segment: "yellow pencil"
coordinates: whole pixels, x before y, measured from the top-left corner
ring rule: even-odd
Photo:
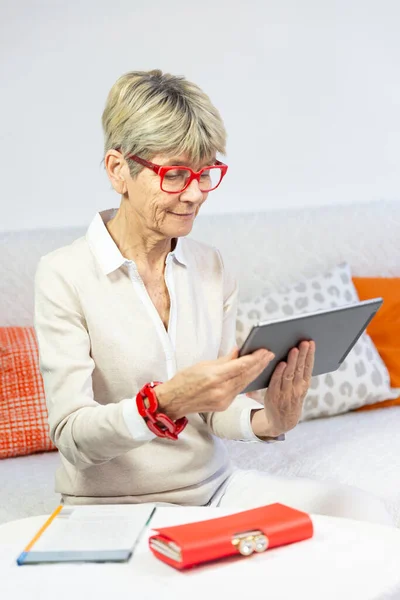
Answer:
[[[32,548],[39,538],[60,512],[64,506],[59,505],[39,530],[33,538],[28,544],[17,560],[17,562],[20,566],[23,563],[26,555]]]

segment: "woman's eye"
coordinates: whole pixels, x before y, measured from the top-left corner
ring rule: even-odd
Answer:
[[[180,171],[169,171],[165,174],[165,178],[169,179],[173,179],[180,178],[184,177],[186,172]]]

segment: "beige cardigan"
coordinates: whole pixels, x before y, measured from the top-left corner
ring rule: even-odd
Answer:
[[[219,251],[190,239],[180,238],[174,251],[166,259],[165,277],[171,300],[170,322],[166,331],[133,262],[123,258],[104,225],[113,214],[112,210],[97,214],[85,236],[43,257],[37,269],[35,285],[35,326],[39,344],[40,362],[48,406],[51,437],[61,453],[62,465],[56,476],[56,489],[67,503],[114,503],[156,501],[204,506],[232,471],[225,447],[219,438],[258,441],[250,426],[250,412],[261,405],[241,394],[225,412],[188,415],[189,424],[176,442],[158,438],[150,432],[137,412],[135,396],[144,383],[154,380],[164,381],[172,377],[177,371],[201,361],[214,359],[229,352],[235,343],[237,290],[235,282],[225,271]]]

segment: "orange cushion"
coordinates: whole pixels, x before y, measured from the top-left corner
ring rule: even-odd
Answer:
[[[367,331],[374,343],[389,372],[391,380],[391,387],[396,388],[400,388],[400,278],[369,278],[353,277],[353,281],[358,293],[360,300],[364,300],[376,297],[382,297],[384,301],[383,305],[369,325]],[[358,410],[365,410],[396,405],[400,405],[400,396],[398,399],[381,402],[363,407]]]
[[[35,335],[34,328],[10,327],[0,329],[0,458],[12,457],[56,449],[49,438],[44,388],[39,368],[37,340]]]

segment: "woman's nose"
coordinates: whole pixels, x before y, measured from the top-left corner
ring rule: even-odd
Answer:
[[[195,180],[192,180],[188,187],[182,192],[181,196],[182,200],[192,201],[193,202],[201,200],[203,197],[204,192],[200,190],[198,181],[194,179]]]

